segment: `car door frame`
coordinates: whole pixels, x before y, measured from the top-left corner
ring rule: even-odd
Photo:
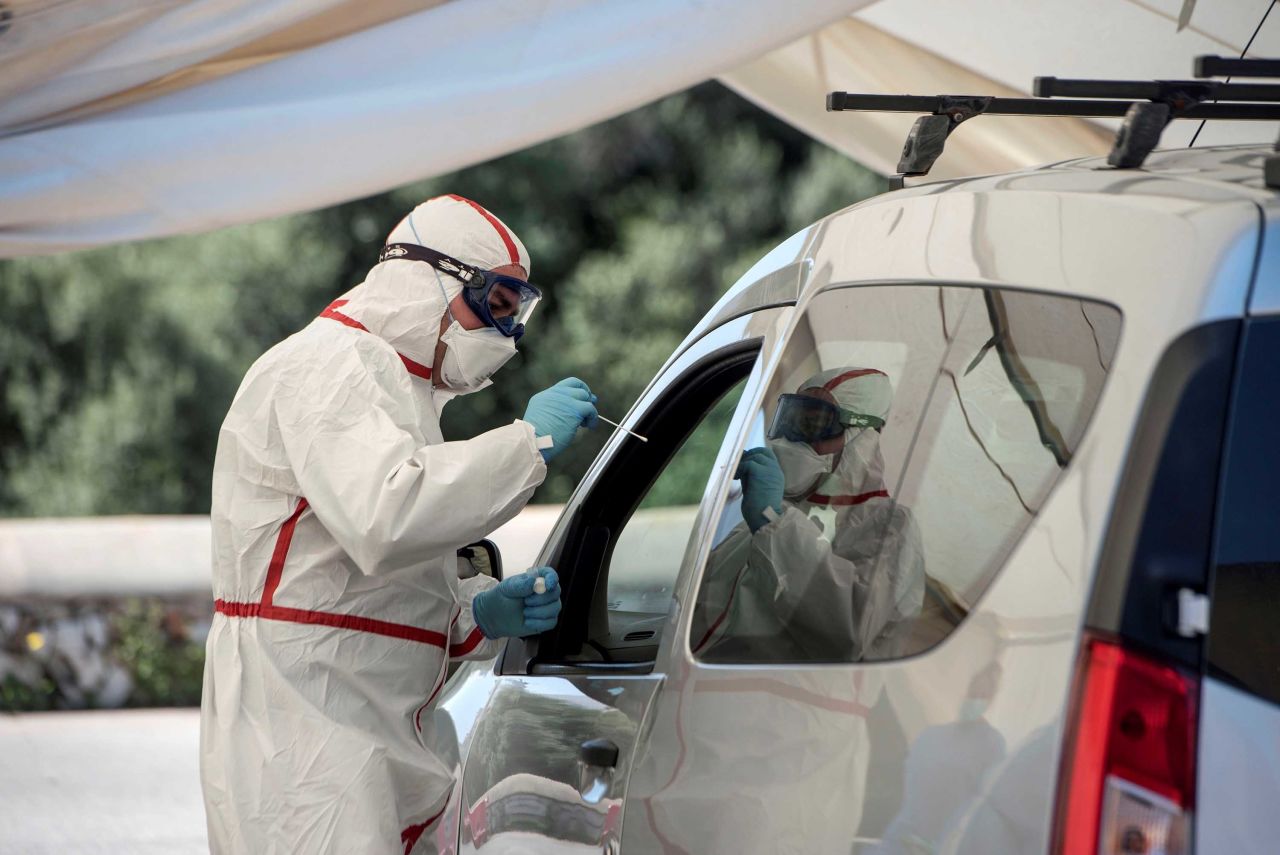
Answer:
[[[480,765],[496,755],[491,743],[499,737],[520,745],[525,720],[496,721],[502,710],[525,706],[522,699],[533,695],[561,697],[568,703],[620,711],[633,727],[629,739],[618,739],[619,754],[606,797],[610,801],[601,842],[607,852],[620,841],[624,796],[635,746],[640,742],[652,701],[666,675],[654,664],[662,662],[670,631],[664,631],[652,663],[550,662],[539,656],[541,638],[513,639],[506,645],[493,672],[484,679],[485,712],[467,737],[458,817],[461,852],[476,845],[475,817],[488,812],[487,795],[499,785],[479,793],[480,782],[511,781],[510,789],[555,790],[567,797],[564,779],[535,783],[518,753],[502,757],[499,771]],[[717,518],[722,485],[731,479],[733,456],[752,410],[744,402],[756,400],[758,388],[768,374],[794,311],[786,301],[771,300],[766,304],[737,310],[680,348],[623,421],[624,426],[642,433],[651,427],[650,418],[691,382],[697,382],[709,365],[750,352],[755,353],[739,400],[716,455],[675,584],[666,627],[679,620],[681,593],[691,572],[691,556],[697,552],[709,519]],[[609,473],[632,439],[620,431],[610,439],[570,501],[543,549],[538,562],[555,564],[572,538],[581,536],[575,521],[595,490],[610,488]],[[577,601],[586,587],[574,588],[573,571],[566,573],[567,609],[582,608]],[[534,832],[557,841],[556,830],[549,819]],[[558,721],[536,722],[533,729],[558,727]],[[625,525],[625,520],[612,535],[615,540]],[[600,564],[591,584],[608,564]],[[635,495],[637,505],[648,487]]]

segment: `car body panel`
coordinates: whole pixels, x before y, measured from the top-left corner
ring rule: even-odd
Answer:
[[[1133,425],[1148,379],[1171,337],[1187,327],[1243,313],[1258,243],[1259,207],[1231,190],[1149,178],[1142,193],[1116,172],[1079,175],[1086,187],[1069,193],[1076,176],[1030,173],[986,190],[981,182],[964,182],[946,194],[889,195],[824,220],[813,250],[814,270],[795,317],[815,292],[832,283],[948,282],[1051,291],[1111,302],[1126,310],[1120,348],[1088,436],[1046,505],[968,621],[938,647],[901,662],[843,665],[730,666],[702,664],[690,655],[686,618],[653,716],[654,726],[637,760],[623,833],[625,851],[770,851],[776,841],[804,839],[807,851],[875,851],[884,829],[932,813],[933,846],[954,845],[967,852],[1035,851],[1048,845],[1058,756],[1085,600]],[[959,720],[958,707],[968,685],[993,657],[1003,663],[1004,675],[981,725]],[[901,788],[910,771],[946,781],[951,802],[923,805]],[[979,797],[988,788],[1016,796],[1021,810],[991,822],[992,805]],[[953,760],[967,749],[989,765],[983,771]]]
[[[536,646],[514,639],[505,652],[496,675],[490,663],[471,663],[448,685],[436,712],[445,743],[454,735],[454,743],[437,747],[438,754],[462,757],[461,794],[450,805],[446,823],[457,829],[460,852],[482,851],[488,844],[500,849],[511,845],[602,848],[617,847],[631,758],[654,696],[665,676],[659,669],[650,674],[617,675],[574,672],[525,674]],[[632,428],[665,389],[661,381],[680,376],[705,355],[748,338],[760,337],[762,360],[772,355],[791,309],[767,308],[716,325],[674,359],[623,421]],[[619,763],[606,796],[598,804],[573,806],[579,791],[576,750],[586,739],[607,738],[619,746]],[[579,487],[549,538],[539,562],[551,561],[566,534],[576,504],[592,489],[601,471],[627,437],[620,432],[611,438]],[[711,483],[719,484],[731,461],[726,452],[714,465]],[[524,804],[521,811],[494,809],[495,801]],[[761,382],[759,361],[746,386]],[[707,523],[701,512],[695,521],[694,530]],[[687,556],[676,586],[688,573]]]
[[[1206,678],[1202,686],[1196,827],[1197,853],[1273,851],[1280,836],[1280,817],[1275,808],[1280,802],[1280,706],[1248,694],[1212,678]]]
[[[1112,508],[1152,373],[1171,341],[1189,328],[1245,314],[1256,267],[1280,269],[1269,253],[1280,241],[1260,242],[1275,196],[1260,183],[1262,148],[1152,154],[1148,170],[1112,170],[1091,159],[1013,174],[930,184],[881,196],[832,215],[785,241],[731,288],[683,343],[623,421],[632,428],[690,358],[715,343],[760,334],[767,342],[719,453],[684,558],[653,672],[648,675],[525,674],[531,647],[520,641],[509,643],[499,677],[484,663],[466,666],[446,690],[437,715],[452,717],[453,755],[467,759],[463,795],[451,815],[466,847],[476,845],[470,828],[488,790],[469,780],[481,757],[496,751],[475,724],[499,697],[510,711],[519,692],[616,717],[621,710],[629,775],[609,796],[621,800],[621,846],[629,852],[895,852],[884,839],[887,828],[902,830],[927,851],[989,853],[1045,851],[1049,843],[1060,749],[1085,610]],[[839,665],[711,665],[691,655],[689,611],[732,483],[731,464],[741,453],[784,344],[815,294],[830,286],[936,283],[1040,291],[1111,303],[1124,314],[1120,342],[1090,428],[1048,500],[966,620],[936,647],[903,660]],[[540,560],[551,561],[562,544],[575,506],[601,477],[625,436],[609,439],[547,542]],[[992,701],[980,719],[960,715],[967,688],[993,658],[1004,668]],[[518,723],[508,714],[483,728],[514,745],[557,723],[535,717]],[[796,309],[764,309],[757,319],[733,313],[775,303],[745,295],[752,286],[784,303],[790,288],[799,296]],[[1206,689],[1206,716],[1220,710],[1227,731],[1236,707]],[[1280,297],[1261,285],[1254,294],[1253,311],[1280,311]],[[530,774],[530,762],[514,754],[501,773],[510,779]],[[909,788],[908,778],[933,786]]]
[[[1264,233],[1254,289],[1251,295],[1249,314],[1255,316],[1262,316],[1280,314],[1280,204],[1274,203],[1266,206],[1267,224]]]

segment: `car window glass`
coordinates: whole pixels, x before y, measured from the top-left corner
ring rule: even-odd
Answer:
[[[608,637],[595,640],[615,654],[628,649],[653,650],[666,618],[674,586],[702,496],[746,380],[739,381],[713,405],[664,468],[618,536],[608,568],[607,585]]]
[[[757,461],[729,493],[693,612],[690,643],[698,657],[717,662],[827,662],[881,660],[918,653],[946,636],[979,599],[1073,457],[1103,387],[1119,335],[1119,313],[1111,307],[1065,297],[969,287],[878,286],[829,290],[813,299],[789,341],[752,425],[745,458]],[[782,505],[752,518],[761,494]]]
[[[1280,527],[1275,523],[1276,509],[1280,507],[1280,445],[1276,440],[1277,408],[1274,377],[1280,354],[1280,318],[1269,318],[1249,322],[1233,403],[1219,503],[1208,652],[1211,673],[1261,697],[1280,704],[1280,635],[1275,630],[1275,604],[1280,593]]]

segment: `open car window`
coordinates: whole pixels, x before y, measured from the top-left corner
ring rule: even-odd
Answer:
[[[732,320],[707,334],[680,353],[646,392],[627,420],[627,427],[648,438],[648,443],[620,434],[613,438],[584,480],[548,542],[542,558],[560,572],[564,605],[557,628],[535,638],[509,643],[501,668],[504,673],[554,673],[587,669],[633,673],[651,671],[668,622],[676,589],[684,583],[681,571],[691,572],[688,555],[714,505],[707,498],[726,478],[732,452],[747,416],[742,399],[746,391],[762,381],[761,352],[774,346],[791,309],[769,308]]]
[[[746,380],[739,380],[719,398],[700,420],[657,477],[619,533],[604,572],[606,625],[593,624],[590,642],[592,648],[608,661],[652,661],[666,620],[684,553],[693,530],[698,507]]]

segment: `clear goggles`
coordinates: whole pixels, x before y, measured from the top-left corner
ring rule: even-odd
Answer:
[[[810,395],[794,394],[784,394],[779,396],[777,408],[767,434],[769,439],[785,439],[795,442],[811,443],[840,436],[847,428],[868,428],[879,430],[884,426],[884,420],[876,417],[845,410],[832,403]]]
[[[488,325],[506,336],[518,339],[523,335],[525,326],[542,296],[539,289],[519,278],[495,273],[462,262],[429,248],[413,244],[397,243],[385,245],[380,253],[379,262],[395,259],[424,261],[440,272],[458,279],[463,285],[463,296],[469,308]]]

